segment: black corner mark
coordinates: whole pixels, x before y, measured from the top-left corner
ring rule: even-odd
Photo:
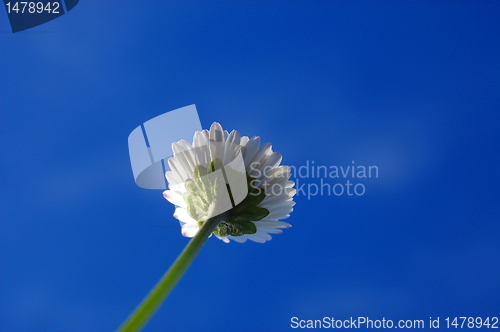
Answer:
[[[4,0],[5,9],[7,13],[13,33],[32,28],[45,23],[65,14],[64,7],[63,5],[66,5],[66,13],[72,9],[78,4],[79,0],[54,0],[50,1],[46,0],[32,1],[20,1]]]

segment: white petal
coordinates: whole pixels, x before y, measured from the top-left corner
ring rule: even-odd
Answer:
[[[237,155],[241,148],[240,145],[240,136],[238,131],[234,130],[229,134],[229,135],[227,139],[226,140],[224,148],[224,157],[222,161],[225,166],[235,159]]]
[[[291,199],[286,199],[288,200],[284,200],[272,202],[261,202],[258,206],[268,209],[270,211],[275,211],[279,209],[286,208],[290,208],[294,206],[295,202]]]
[[[233,130],[229,135],[227,139],[226,138],[226,142],[230,142],[236,145],[240,145],[241,136],[237,130]]]
[[[192,176],[194,169],[194,163],[192,160],[191,153],[188,151],[185,152],[174,154],[174,157],[172,157],[177,169],[182,169],[188,178],[192,178]],[[183,177],[184,180],[187,177]],[[181,171],[180,174],[182,174]]]
[[[284,178],[289,179],[291,175],[290,168],[291,167],[285,166],[279,166],[266,173],[266,177],[267,179],[278,178]]]
[[[178,142],[181,147],[184,150],[178,153],[180,154],[184,157],[188,164],[191,171],[192,170],[193,171],[195,166],[199,165],[196,161],[196,155],[197,153],[195,149],[187,142],[182,140]]]
[[[181,153],[185,151],[188,151],[193,148],[192,147],[190,143],[189,143],[185,140],[181,140],[177,142],[174,142],[172,145],[172,152],[173,150],[174,154],[179,153]]]
[[[271,235],[268,234],[263,232],[257,231],[257,233],[248,235],[248,238],[253,241],[255,242],[262,243],[266,243],[264,242],[269,241],[272,239]]]
[[[254,156],[258,149],[260,144],[260,137],[256,136],[249,140],[245,146],[245,153],[244,157],[245,165],[248,170],[248,166],[251,160]]]
[[[169,201],[171,203],[177,206],[179,206],[185,208],[187,207],[186,203],[183,198],[179,194],[174,191],[169,190],[165,190],[163,193],[163,197]]]
[[[184,224],[181,229],[181,234],[186,237],[193,237],[198,233],[199,229],[198,225],[196,223],[195,225],[191,224]]]
[[[282,188],[285,188],[290,187],[291,183],[289,183],[286,172],[285,174],[284,172],[283,177],[273,177],[265,176],[261,182],[257,184],[266,190],[266,193],[277,195],[281,193],[284,189]]]
[[[227,238],[229,237],[222,237],[216,234],[214,234],[216,237],[226,243],[228,243],[231,241]]]
[[[290,217],[290,214],[282,214],[284,215],[271,216],[267,216],[265,217],[269,219],[270,220],[276,220],[274,221],[282,220],[286,219]],[[289,212],[291,212],[294,210],[292,209],[293,210]]]
[[[169,184],[169,189],[176,192],[177,194],[182,196],[183,193],[187,191],[186,190],[184,182],[182,182],[178,184]]]
[[[197,221],[190,217],[188,213],[186,208],[183,208],[179,207],[174,211],[174,215],[172,215],[182,223],[180,224],[187,224],[196,225],[198,228],[198,224]]]
[[[193,146],[196,147],[198,147],[207,146],[209,141],[209,134],[207,130],[202,130],[204,131],[199,131],[194,134],[193,142]]]
[[[259,205],[259,206],[264,207],[270,206],[274,204],[291,200],[296,190],[292,188],[279,188],[283,190],[280,192],[275,186],[276,191],[271,188],[271,190],[264,199]],[[273,190],[276,195],[273,195]]]
[[[222,161],[224,153],[224,137],[223,130],[220,124],[215,121],[210,128],[209,137],[210,141],[209,145],[210,153],[210,157],[211,161],[216,158]]]
[[[165,175],[167,180],[169,183],[170,184],[176,185],[182,183],[183,183],[182,179],[178,173],[173,171],[167,171]]]
[[[277,219],[284,219],[288,217],[289,217],[289,213],[293,211],[293,208],[288,206],[284,206],[286,207],[281,207],[277,209],[271,210],[268,216],[266,216],[266,219],[272,219],[270,220]]]
[[[215,142],[224,142],[224,135],[222,126],[219,123],[215,122],[211,125],[211,127],[209,133],[209,137],[210,141]]]
[[[244,243],[246,242],[248,238],[247,239],[246,235],[240,236],[234,236],[228,235],[230,236],[226,236],[231,240],[233,240],[239,243]]]
[[[269,234],[265,232],[258,230],[256,234],[255,235],[260,237],[264,239],[266,241],[270,241],[272,238],[273,237]]]
[[[253,221],[254,224],[258,227],[263,227],[282,228],[288,228],[292,227],[292,225],[288,223],[281,221],[270,220],[266,219],[263,219],[259,221]]]
[[[172,172],[177,173],[178,177],[178,178],[182,179],[181,183],[182,182],[187,179],[190,178],[184,167],[183,168],[179,161],[175,156],[170,158],[169,157],[168,164]]]
[[[193,162],[195,166],[200,165],[206,168],[207,168],[210,162],[210,154],[208,145],[197,147],[196,147],[192,150],[193,154]]]
[[[245,146],[249,140],[248,136],[242,136],[240,140],[240,145]]]
[[[273,152],[275,153],[270,154],[262,163],[259,168],[260,170],[260,174],[256,174],[256,175],[260,180],[262,178],[273,169],[277,167],[280,163],[282,159],[282,155],[278,152]]]
[[[282,234],[283,232],[282,230],[273,228],[263,227],[259,227],[258,230],[266,233],[273,234]]]
[[[246,165],[248,172],[250,175],[255,174],[260,177],[260,168],[262,164],[265,160],[272,152],[272,147],[270,143],[266,143],[258,150],[250,161],[248,165]]]

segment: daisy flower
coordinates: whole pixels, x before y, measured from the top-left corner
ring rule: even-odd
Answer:
[[[196,132],[192,144],[184,140],[172,144],[173,155],[168,161],[170,170],[165,173],[169,184],[169,190],[164,191],[163,196],[176,207],[174,217],[180,221],[182,236],[194,237],[203,223],[211,218],[218,218],[219,222],[213,233],[218,238],[227,243],[231,240],[241,243],[250,240],[261,243],[271,240],[271,234],[282,234],[282,228],[292,227],[279,219],[287,219],[294,206],[293,196],[295,195],[294,182],[289,180],[291,175],[289,166],[279,166],[282,159],[281,154],[272,151],[272,146],[268,143],[260,146],[260,137],[241,137],[238,131],[234,130],[230,133],[224,130],[219,123],[213,123],[210,129]]]

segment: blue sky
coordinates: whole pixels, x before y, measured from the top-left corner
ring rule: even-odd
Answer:
[[[0,96],[2,189],[0,193],[0,262],[1,266],[0,331],[113,331],[150,290],[187,243],[172,215],[174,209],[157,190],[144,190],[135,185],[128,156],[127,136],[139,124],[168,111],[195,103],[204,129],[216,121],[245,135],[257,135],[283,154],[283,164],[299,167],[309,161],[324,166],[377,165],[379,178],[350,180],[365,185],[364,196],[297,196],[295,210],[287,221],[294,225],[268,243],[227,244],[210,238],[187,273],[144,331],[287,331],[292,317],[307,319],[366,317],[373,319],[424,319],[460,316],[487,317],[500,315],[499,136],[500,114],[500,3],[493,1],[270,1],[156,1],[141,3],[129,1],[81,1],[71,12],[49,23],[13,35],[6,14],[0,14]],[[321,183],[319,179],[298,179],[305,186]],[[329,184],[344,183],[346,179],[325,179]]]

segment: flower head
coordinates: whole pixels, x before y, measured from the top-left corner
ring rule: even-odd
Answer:
[[[219,123],[213,123],[210,129],[196,132],[192,144],[184,140],[172,144],[174,155],[167,161],[171,171],[165,172],[170,187],[163,194],[168,201],[177,206],[173,216],[180,221],[183,236],[192,237],[198,232],[200,226],[210,218],[219,218],[220,222],[213,232],[215,236],[227,243],[231,240],[242,243],[248,239],[261,243],[271,240],[271,234],[282,234],[281,228],[288,228],[292,225],[279,220],[289,218],[289,213],[293,210],[294,182],[289,180],[291,174],[288,166],[279,166],[282,156],[278,153],[273,151],[270,143],[260,146],[260,138],[256,136],[251,138],[245,136],[241,137],[238,131],[224,131]]]

